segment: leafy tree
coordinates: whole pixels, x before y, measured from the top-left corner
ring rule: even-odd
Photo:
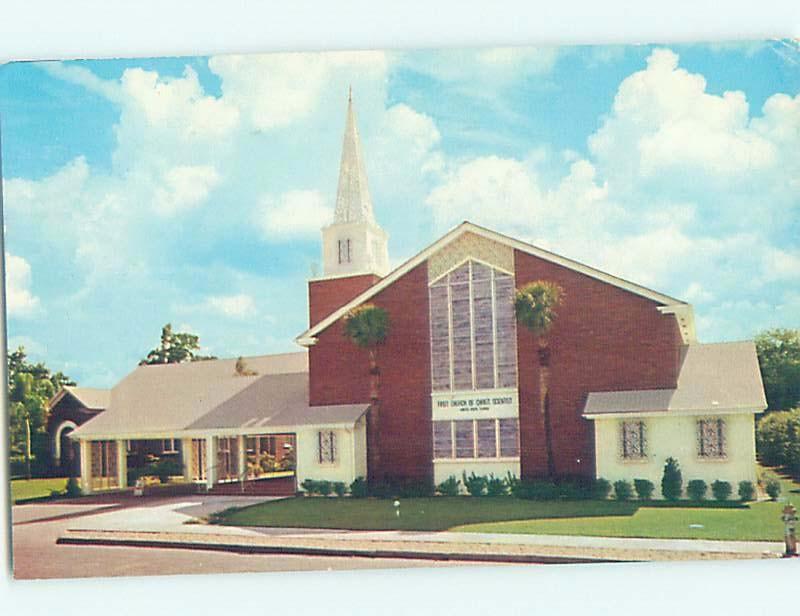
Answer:
[[[350,311],[344,318],[344,333],[357,347],[368,350],[370,382],[370,398],[371,402],[368,423],[369,442],[368,449],[370,479],[374,482],[376,478],[374,474],[380,465],[380,433],[379,429],[380,415],[380,372],[378,364],[378,349],[384,342],[389,332],[390,324],[388,313],[383,308],[370,304],[364,304]]]
[[[763,332],[756,337],[755,342],[768,404],[768,410],[786,410],[800,405],[800,330],[784,329],[771,329]]]
[[[8,353],[8,382],[11,456],[23,454],[26,462],[26,473],[30,477],[32,459],[37,461],[40,466],[46,459],[49,447],[46,432],[46,426],[48,415],[48,401],[64,386],[74,386],[75,382],[61,372],[51,373],[43,362],[33,363],[29,362],[24,347],[20,346],[15,351]]]
[[[138,365],[147,365],[180,363],[216,359],[214,356],[203,356],[196,353],[200,350],[199,337],[191,333],[173,332],[172,326],[168,323],[162,329],[160,345],[148,353],[145,359],[140,361]]]
[[[553,282],[539,280],[527,284],[515,292],[514,307],[517,320],[538,339],[538,361],[540,401],[540,411],[543,418],[548,474],[552,478],[555,474],[555,467],[553,455],[551,423],[549,403],[550,352],[547,335],[557,316],[556,308],[562,303],[564,294],[562,288]]]

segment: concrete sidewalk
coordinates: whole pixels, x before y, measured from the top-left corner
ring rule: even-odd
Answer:
[[[663,540],[531,535],[486,534],[449,532],[425,533],[389,531],[367,532],[333,531],[311,531],[307,529],[242,529],[193,524],[190,531],[146,531],[103,529],[68,529],[58,540],[64,544],[114,545],[146,547],[165,547],[225,551],[244,553],[323,555],[489,562],[566,563],[734,559],[775,558],[780,556],[783,544],[756,542],[729,542],[682,540]]]

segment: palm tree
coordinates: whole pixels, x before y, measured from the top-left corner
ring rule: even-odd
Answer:
[[[551,478],[556,474],[553,456],[549,396],[549,360],[550,352],[546,336],[557,316],[556,308],[562,303],[564,294],[563,289],[555,283],[543,280],[539,280],[527,284],[515,292],[514,307],[517,320],[537,338],[538,344],[537,348],[539,371],[540,411],[543,417],[548,474]]]
[[[380,372],[378,365],[378,347],[384,343],[389,331],[389,317],[385,309],[371,304],[365,304],[351,310],[344,318],[344,333],[357,347],[368,350],[369,362],[370,386],[370,410],[367,418],[368,448],[368,475],[374,479],[380,464],[379,424],[380,412],[379,378]]]

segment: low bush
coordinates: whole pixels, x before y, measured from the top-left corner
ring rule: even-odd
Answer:
[[[350,493],[351,497],[356,498],[365,498],[368,494],[368,488],[366,480],[364,477],[357,477],[354,481],[350,483]]]
[[[598,478],[594,480],[592,487],[592,498],[603,500],[607,499],[611,491],[611,483],[606,479],[602,478]]]
[[[765,491],[772,501],[776,501],[781,492],[781,484],[779,480],[772,478],[768,478],[765,483]]]
[[[318,482],[316,487],[319,494],[323,496],[327,496],[331,494],[332,490],[332,483],[327,480],[323,480]]]
[[[437,486],[437,492],[443,496],[459,496],[461,481],[453,475],[451,475]]]
[[[728,500],[732,493],[732,487],[729,481],[716,480],[711,485],[712,494],[715,500],[722,502]]]
[[[755,498],[755,488],[754,483],[748,480],[744,480],[739,482],[738,487],[738,493],[741,500],[745,502],[753,501]]]
[[[621,501],[626,501],[630,499],[632,495],[633,491],[631,483],[625,480],[619,480],[614,482],[613,486],[614,488],[614,496],[616,500]]]
[[[491,473],[486,480],[486,492],[488,496],[503,496],[507,494],[508,486],[505,480],[500,477],[496,477]]]
[[[402,481],[390,482],[393,494],[390,496],[397,496],[403,498],[412,498],[429,497],[435,495],[435,487],[432,480],[404,480]]]
[[[681,498],[682,492],[682,475],[678,461],[670,456],[666,461],[663,472],[661,484],[662,494],[666,500],[675,501]]]
[[[634,482],[635,491],[639,500],[647,501],[651,500],[654,492],[655,486],[653,482],[646,479],[635,479]]]
[[[800,477],[800,407],[791,410],[770,412],[758,421],[756,432],[756,444],[759,457],[763,463],[772,466],[784,466],[794,474]]]
[[[705,498],[708,488],[707,483],[701,479],[696,479],[688,481],[686,491],[689,498],[696,501],[700,501]]]
[[[464,471],[462,477],[465,488],[471,496],[483,496],[487,485],[487,477],[476,475],[473,471],[468,477]]]
[[[318,487],[317,489],[318,482],[315,480],[306,478],[301,483],[301,487],[305,493],[309,494],[313,494],[318,493]]]
[[[333,492],[339,497],[345,496],[347,489],[346,483],[339,481],[332,483]]]

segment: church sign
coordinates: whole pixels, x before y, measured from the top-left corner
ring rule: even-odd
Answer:
[[[503,389],[501,390],[483,390],[468,392],[441,393],[437,392],[432,394],[432,414],[434,420],[455,419],[518,417],[518,394],[516,390]]]

